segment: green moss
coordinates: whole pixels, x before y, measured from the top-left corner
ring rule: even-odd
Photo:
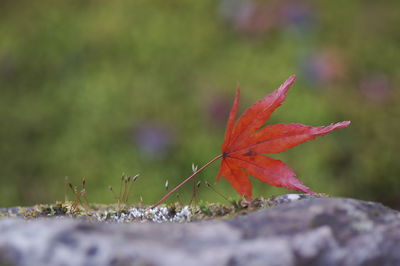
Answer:
[[[121,217],[128,217],[131,213],[132,209],[145,213],[143,220],[149,220],[156,219],[159,214],[150,212],[149,210],[140,206],[133,205],[121,210],[118,208],[118,204],[102,205],[104,204],[94,204],[90,206],[90,210],[79,205],[74,207],[74,202],[66,201],[68,202],[57,202],[54,204],[41,204],[30,207],[19,207],[4,209],[0,209],[0,217],[19,217],[27,219],[33,219],[43,217],[61,217],[82,218],[94,221],[100,217],[105,221],[114,219]],[[238,215],[242,215],[263,208],[270,206],[269,199],[258,198],[251,201],[240,200],[236,201],[232,201],[232,204],[211,203],[204,201],[200,201],[198,206],[185,206],[178,202],[160,206],[160,208],[166,208],[165,212],[168,217],[173,217],[181,212],[184,208],[188,208],[190,212],[190,221],[219,218],[229,218]]]
[[[211,212],[209,204],[208,204],[205,202],[201,201],[199,204],[199,211],[203,214],[207,216],[212,216],[212,212]]]

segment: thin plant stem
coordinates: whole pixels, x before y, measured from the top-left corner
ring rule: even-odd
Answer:
[[[125,208],[126,203],[125,199],[126,197],[130,181],[130,177],[126,177],[124,180],[124,184],[123,188],[124,187],[122,195],[121,201]]]
[[[199,186],[200,188],[201,181],[196,182],[198,183],[193,182],[193,192],[192,199],[190,203],[189,205],[193,204],[192,203],[192,201],[193,199],[194,205],[195,208],[197,205],[197,197],[199,190]]]
[[[189,203],[189,205],[193,205],[192,204],[193,201],[195,206],[196,204],[196,184],[195,180],[193,180],[192,193],[192,197]],[[192,171],[193,173],[197,171],[198,167],[197,165],[195,166],[193,162],[192,164]]]
[[[79,204],[81,195],[77,190],[77,188],[76,186],[74,190],[75,192],[75,199],[72,206],[72,209],[76,210]]]
[[[118,210],[120,210],[121,198],[123,186],[123,183],[125,179],[125,174],[123,173],[121,178],[120,187],[118,199]]]
[[[206,181],[205,183],[207,187],[211,189],[217,194],[230,203],[230,200],[221,193],[214,188],[213,187],[211,184]]]
[[[176,197],[178,201],[179,205],[183,205],[181,199],[180,198],[180,194],[178,193],[177,192]]]
[[[166,200],[169,196],[180,188],[201,172],[210,165],[219,159],[223,157],[223,154],[220,154],[208,162],[203,166],[195,172],[190,176],[183,181],[173,189],[161,198],[158,202],[148,208],[150,209],[154,208],[159,205]]]
[[[197,182],[193,181],[192,190],[192,197],[189,203],[189,205],[192,205],[192,202],[195,201],[196,193],[196,183]]]
[[[64,180],[64,201],[67,202],[68,200],[68,190],[69,178],[66,176]]]
[[[144,197],[140,196],[140,200],[139,205],[141,209],[143,206],[143,198]]]
[[[111,192],[112,193],[115,200],[118,200],[118,198],[112,187],[113,186],[110,186],[108,187]]]
[[[75,186],[72,185],[72,183],[68,183],[68,185],[75,197],[76,199],[76,193],[77,189],[73,187]]]
[[[85,201],[80,200],[81,205],[88,211],[92,210],[89,203],[87,196],[86,190],[84,188],[82,191],[81,189],[80,195],[81,193],[81,198],[85,199],[83,200]]]
[[[129,195],[134,182],[139,178],[139,174],[137,174],[134,176],[129,177],[127,187],[126,195],[124,199],[125,204],[129,203],[128,202]]]

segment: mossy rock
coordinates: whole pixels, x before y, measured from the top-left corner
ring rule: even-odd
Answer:
[[[90,221],[113,222],[186,222],[217,218],[224,219],[246,214],[262,209],[288,202],[321,196],[317,196],[298,194],[289,194],[280,196],[268,198],[259,198],[248,201],[243,199],[237,200],[231,200],[231,204],[212,203],[201,201],[198,203],[190,205],[183,205],[180,203],[173,203],[156,207],[152,209],[146,206],[140,205],[134,205],[130,206],[114,204],[109,205],[99,204],[79,204],[69,201],[52,204],[43,204],[27,207],[16,207],[0,209],[0,217],[18,217],[28,219],[57,217],[58,218],[73,218],[82,219]]]

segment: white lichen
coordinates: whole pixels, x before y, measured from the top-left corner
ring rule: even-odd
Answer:
[[[138,208],[134,207],[124,212],[115,212],[105,211],[101,213],[94,213],[93,216],[97,221],[104,222],[126,223],[131,222],[144,222],[149,221],[157,223],[172,222],[182,223],[191,221],[192,214],[190,206],[184,206],[182,209],[175,212],[171,212],[167,207],[161,206],[163,207],[156,207],[152,209]]]

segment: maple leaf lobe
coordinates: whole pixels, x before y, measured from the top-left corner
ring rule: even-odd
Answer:
[[[251,182],[248,175],[250,175],[270,185],[311,194],[315,193],[296,178],[296,174],[280,160],[277,160],[264,155],[265,154],[279,153],[296,146],[309,140],[314,139],[318,136],[322,136],[334,130],[346,127],[350,124],[350,121],[345,121],[327,126],[314,127],[295,123],[289,124],[282,124],[268,125],[263,127],[272,114],[284,101],[288,90],[295,80],[296,76],[292,75],[279,88],[254,104],[243,113],[237,121],[235,121],[238,109],[240,94],[240,89],[238,85],[236,95],[228,120],[225,135],[225,139],[222,145],[222,156],[221,167],[217,176],[217,181],[223,176],[227,179],[237,192],[248,199],[251,199],[252,193]]]

